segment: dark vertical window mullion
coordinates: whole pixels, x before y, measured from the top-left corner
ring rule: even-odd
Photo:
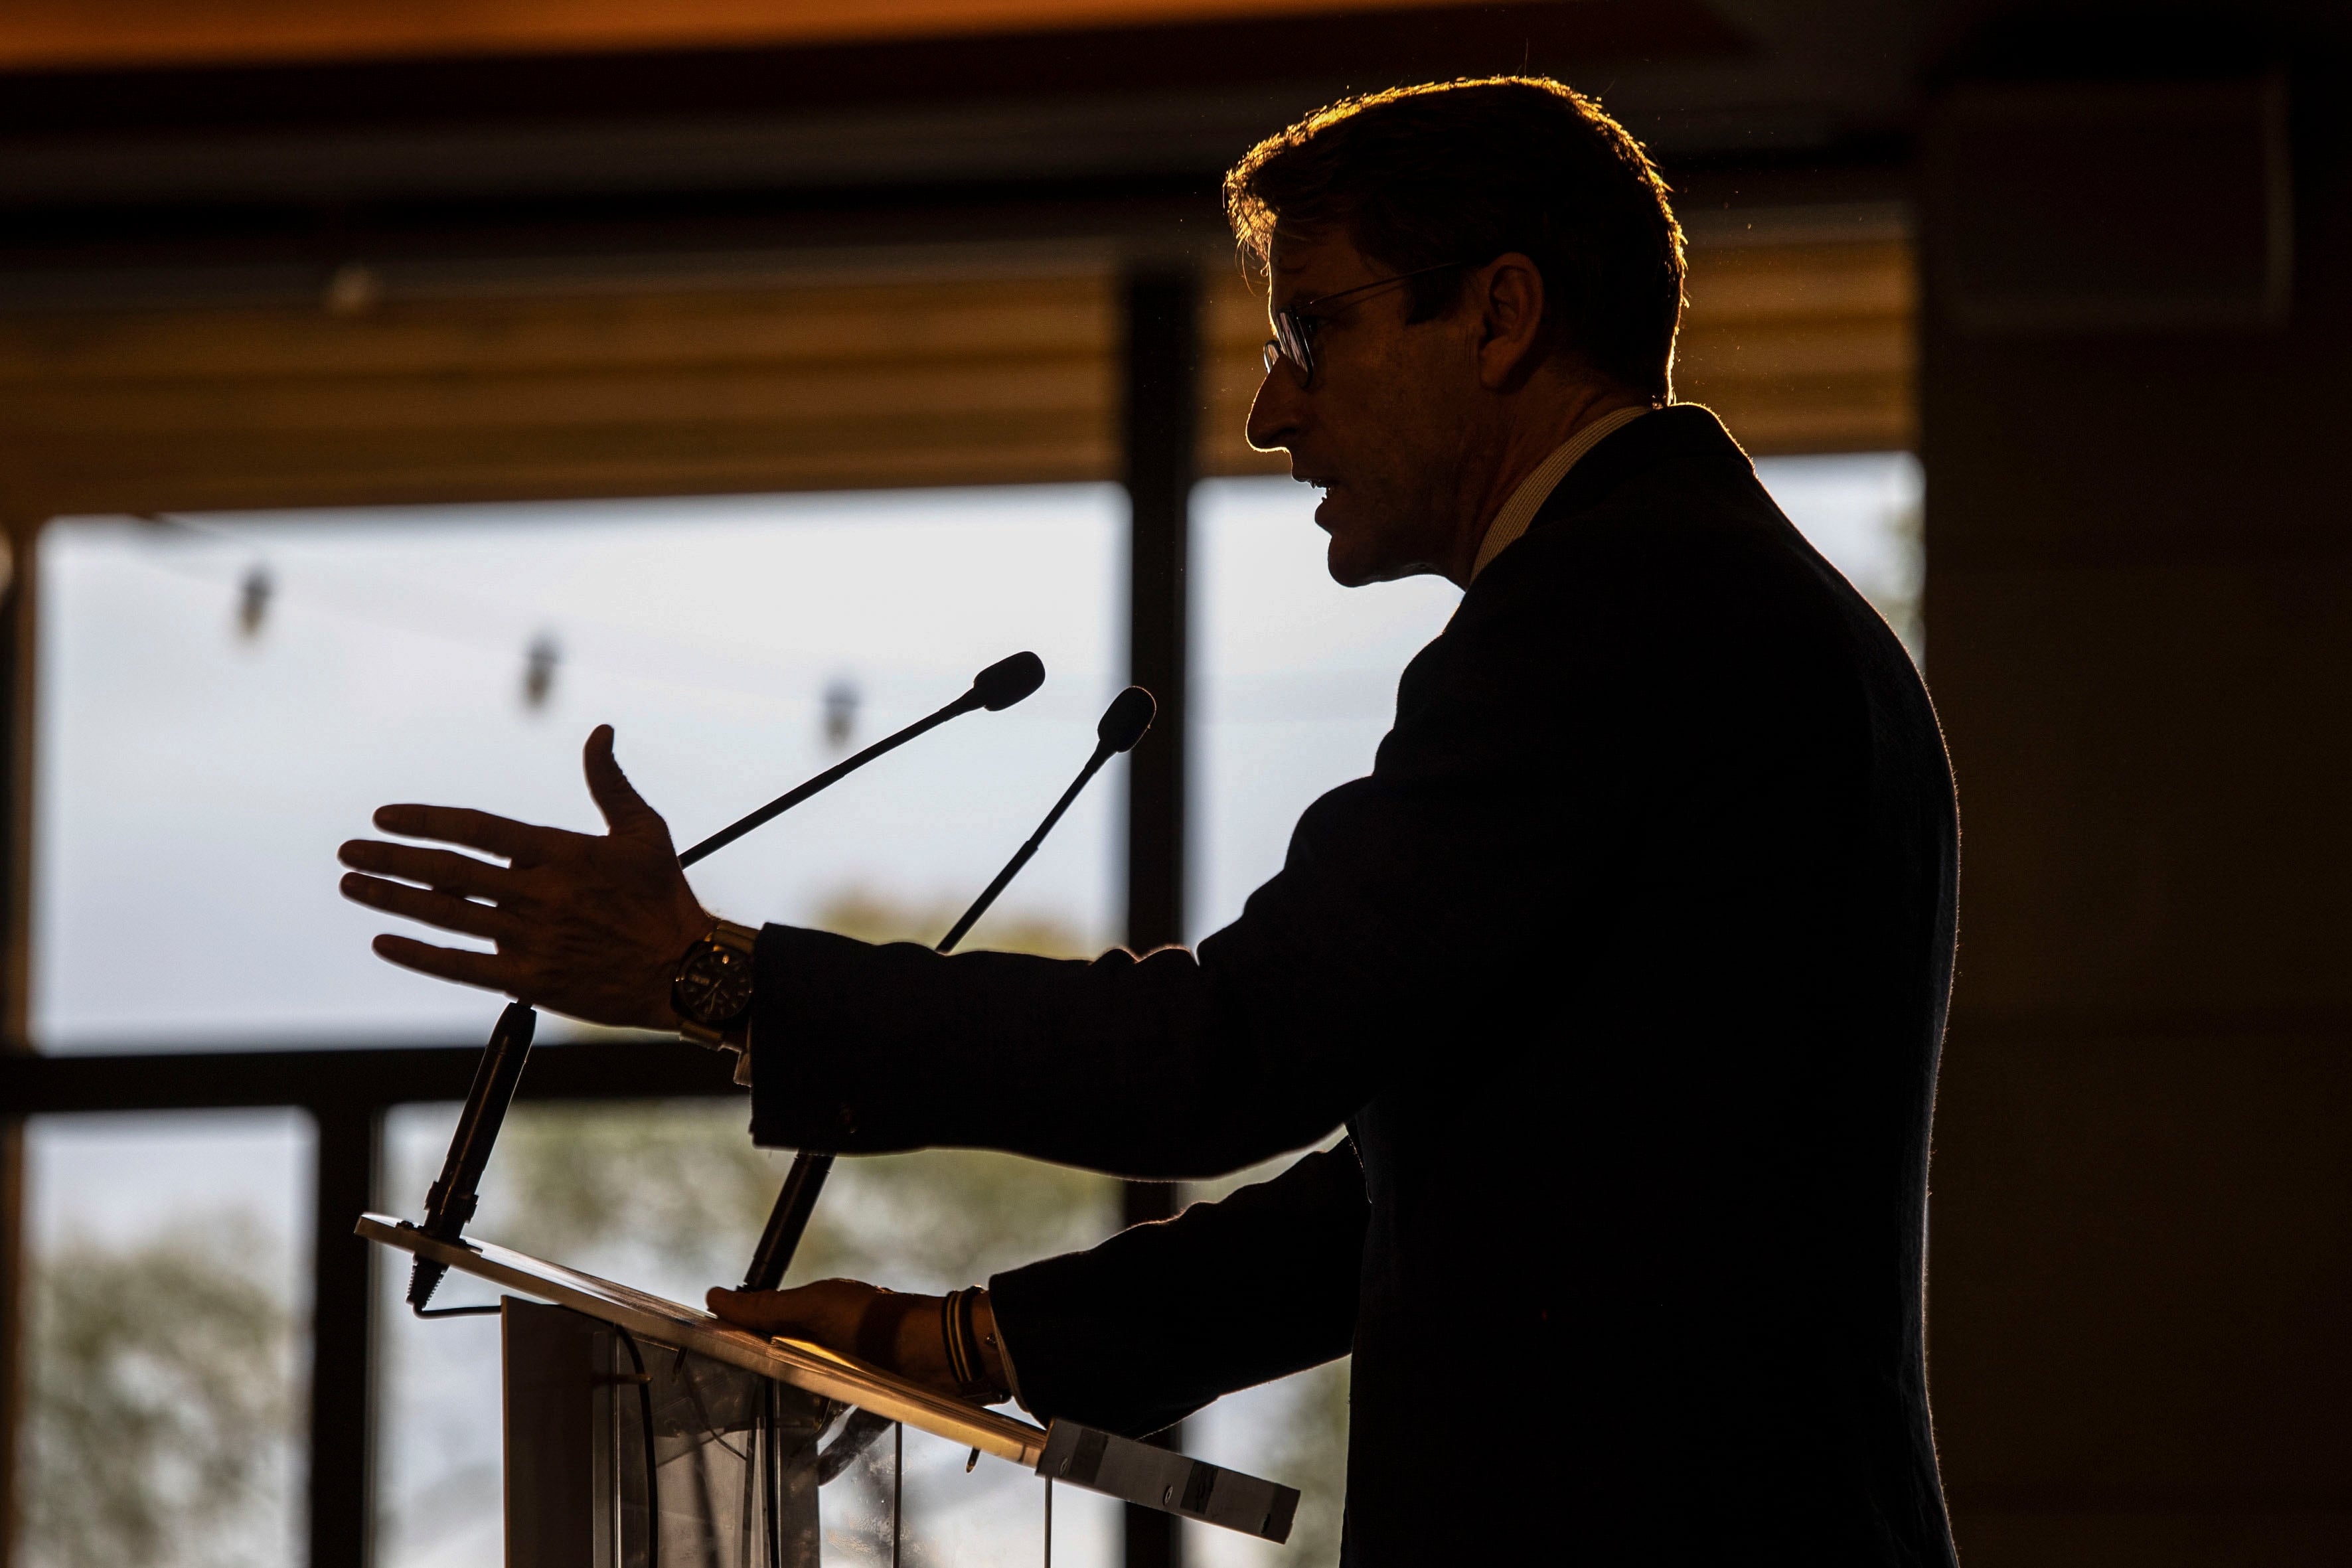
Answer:
[[[1184,940],[1187,715],[1187,550],[1198,422],[1201,294],[1197,275],[1189,268],[1157,268],[1130,272],[1124,284],[1123,438],[1126,481],[1130,500],[1129,577],[1129,679],[1151,690],[1160,706],[1152,733],[1131,755],[1129,766],[1126,858],[1128,943],[1139,952]],[[1126,1568],[1181,1568],[1181,1520],[1171,1515],[1129,1506],[1124,1529]],[[1181,1196],[1174,1184],[1129,1183],[1125,1188],[1124,1220],[1129,1225],[1171,1216]]]
[[[314,1105],[316,1149],[310,1434],[308,1560],[312,1568],[360,1568],[369,1560],[373,1536],[373,1248],[353,1233],[357,1217],[373,1204],[382,1127],[381,1107],[356,1097]]]
[[[0,585],[0,1051],[28,1051],[30,792],[37,526],[5,519],[5,583]],[[25,1121],[21,1115],[0,1116],[0,1568],[14,1561],[22,1500],[18,1496],[26,1407],[25,1339],[31,1301],[28,1250],[26,1245]]]

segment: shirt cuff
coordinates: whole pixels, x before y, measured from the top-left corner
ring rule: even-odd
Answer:
[[[990,1308],[995,1331],[997,1349],[1008,1390],[1013,1399],[1026,1412],[1030,1408],[1022,1395],[1018,1373],[1008,1332],[1002,1318],[995,1316],[994,1291],[990,1291]]]

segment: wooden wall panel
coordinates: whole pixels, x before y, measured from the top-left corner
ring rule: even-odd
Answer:
[[[1117,476],[1114,310],[1107,270],[1066,275],[662,292],[393,299],[353,312],[298,306],[0,316],[0,503],[17,515],[1110,479]],[[1758,454],[1900,447],[1913,436],[1910,250],[1904,244],[1752,247],[1696,251],[1677,390],[1713,407]],[[1248,450],[1243,427],[1261,372],[1264,300],[1237,268],[1222,267],[1206,289],[1203,474],[1286,473],[1286,459]]]
[[[1686,292],[1688,306],[1676,359],[1676,395],[1713,407],[1750,452],[1758,455],[1906,449],[1916,443],[1915,325],[1916,289],[1914,247],[1906,240],[1693,247]]]
[[[2352,560],[2161,557],[2107,563],[2048,560],[1931,566],[1930,614],[1956,633],[1936,640],[1932,676],[1952,729],[1968,833],[1962,994],[1971,1013],[2138,1025],[2182,1019],[2352,1020],[2352,910],[2319,867],[2352,867],[2352,815],[2314,807],[2314,785],[2352,769],[2352,735],[2315,717],[2352,707]],[[1931,478],[1931,528],[1954,512]]]
[[[2256,1514],[2341,1511],[2352,1497],[2341,1469],[2352,1432],[2352,1346],[2342,1310],[2352,1296],[2352,1144],[2340,1134],[2352,1112],[2352,1062],[2335,1031],[2308,1025],[2090,1026],[2079,1033],[2037,1021],[2006,1026],[1969,1014],[1955,1022],[1939,1083],[1933,1270],[1933,1387],[1943,1467],[1958,1513],[1963,1562],[2009,1563],[1977,1529],[1981,1515],[2083,1510],[2112,1531],[2117,1515],[2197,1510]],[[2000,1528],[2010,1540],[2024,1539],[2022,1518]],[[2078,1562],[2137,1562],[2103,1553]]]
[[[2352,1561],[2352,1111],[2351,829],[2342,802],[2352,737],[2336,721],[2352,689],[2352,554],[2343,525],[2340,367],[2352,345],[2352,192],[2343,162],[2298,153],[2296,297],[2284,331],[2118,331],[2095,319],[1985,333],[1957,311],[1949,247],[1929,247],[1922,321],[1922,456],[1927,480],[1929,678],[1952,752],[1963,831],[1958,970],[1937,1115],[1931,1215],[1930,1375],[1938,1443],[1962,1562],[1973,1568],[2158,1568],[2192,1563],[2313,1568]],[[2120,163],[2099,176],[2125,191],[2169,189],[2170,169]],[[2025,195],[2002,218],[2020,233],[2063,216]],[[1931,170],[1926,226],[1959,222]],[[1957,123],[1937,156],[1981,156]]]
[[[661,294],[397,300],[354,313],[289,308],[0,318],[0,480],[9,511],[34,514],[1108,479],[1115,475],[1112,298],[1106,275],[1084,275]]]

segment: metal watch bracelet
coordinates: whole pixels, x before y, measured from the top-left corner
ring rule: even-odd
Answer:
[[[755,928],[720,918],[702,942],[714,943],[740,952],[749,961],[754,952],[758,931]],[[678,1033],[683,1039],[713,1050],[726,1050],[737,1048],[725,1040],[723,1028],[705,1025],[681,1014],[678,1018]]]

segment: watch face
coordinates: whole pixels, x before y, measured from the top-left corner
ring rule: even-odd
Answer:
[[[705,1026],[717,1027],[738,1017],[749,1005],[752,991],[753,965],[750,955],[707,941],[692,951],[683,964],[673,987],[673,1006],[682,1015]]]

